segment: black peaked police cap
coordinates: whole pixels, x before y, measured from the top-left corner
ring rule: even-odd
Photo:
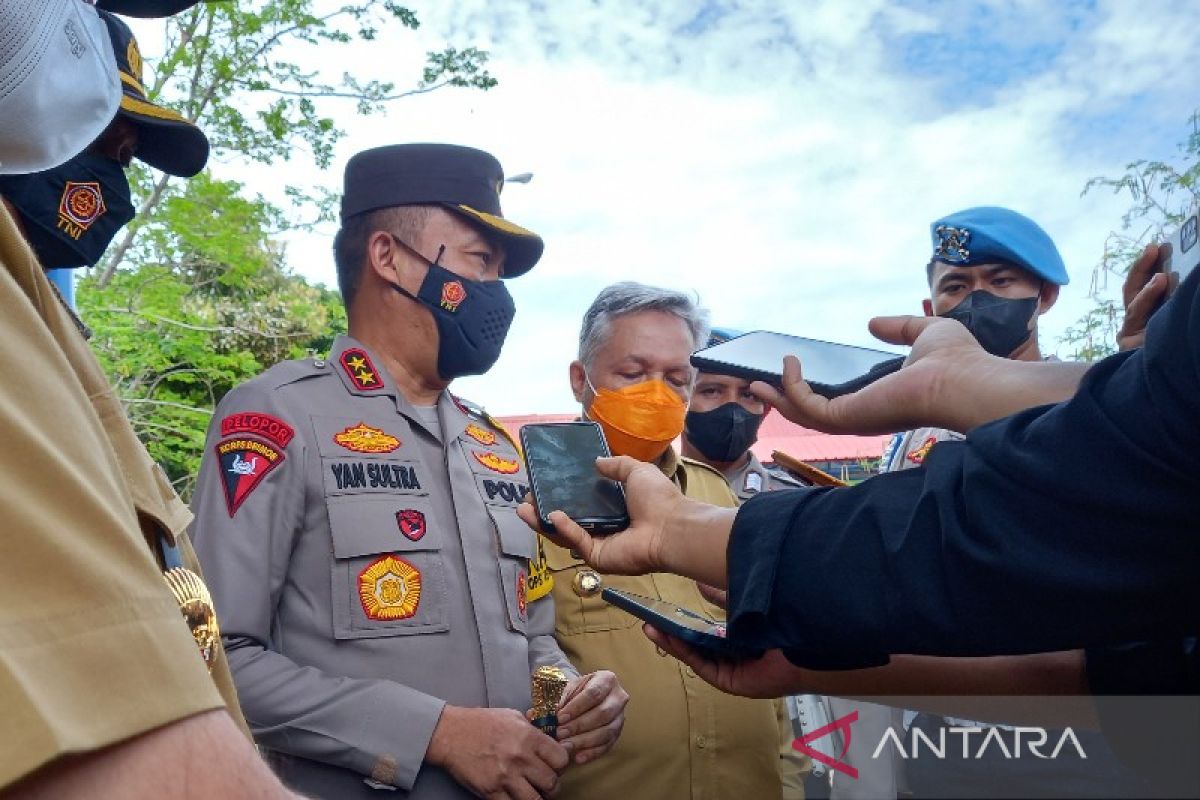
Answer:
[[[341,220],[378,209],[406,205],[440,205],[500,239],[506,250],[504,274],[505,278],[515,278],[529,271],[541,257],[545,245],[538,235],[505,219],[500,208],[500,193],[504,184],[503,170],[497,159],[485,151],[456,145],[419,143],[383,146],[358,153],[346,164],[341,209]]]
[[[159,18],[171,16],[196,4],[199,0],[98,0],[95,4],[98,9],[133,17],[146,18]]]
[[[99,11],[99,15],[107,25],[114,50],[123,91],[118,113],[138,126],[139,134],[135,157],[149,165],[169,174],[185,178],[194,176],[204,168],[209,154],[209,142],[204,133],[195,125],[176,112],[149,101],[142,83],[142,60],[137,42],[126,23],[110,13]]]

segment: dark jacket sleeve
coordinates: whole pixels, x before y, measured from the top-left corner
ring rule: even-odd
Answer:
[[[1032,409],[978,428],[964,441],[940,443],[922,468],[876,477],[852,488],[795,490],[759,495],[740,509],[729,546],[731,636],[759,647],[782,647],[794,663],[817,668],[851,668],[885,663],[890,652],[960,656],[1037,652],[1188,635],[1200,629],[1200,272],[1195,273],[1151,321],[1145,348],[1107,358],[1090,370],[1072,401]]]

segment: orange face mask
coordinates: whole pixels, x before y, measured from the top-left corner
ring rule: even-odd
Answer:
[[[587,380],[595,395],[592,404],[587,410],[587,416],[601,426],[613,455],[626,455],[648,463],[657,459],[683,430],[687,407],[685,401],[661,380],[650,380],[624,387],[618,390],[597,389]]]

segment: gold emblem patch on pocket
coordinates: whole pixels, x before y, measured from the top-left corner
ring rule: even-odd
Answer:
[[[420,601],[421,587],[421,574],[417,568],[405,560],[392,555],[386,555],[369,564],[359,575],[358,593],[363,610],[368,618],[378,621],[390,621],[410,618],[415,614]]]

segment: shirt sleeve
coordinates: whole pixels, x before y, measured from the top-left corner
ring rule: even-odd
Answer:
[[[85,347],[52,296],[41,270],[26,249],[14,252],[11,219],[0,211],[0,307],[0,373],[0,418],[3,429],[4,478],[0,483],[0,506],[3,510],[3,552],[0,563],[0,791],[59,755],[97,750],[180,719],[224,706],[143,535],[129,490],[103,424],[55,335],[74,337]],[[30,291],[21,291],[14,273],[26,279]]]
[[[427,747],[445,702],[394,681],[337,676],[297,663],[271,647],[272,616],[285,582],[294,541],[303,531],[305,441],[296,421],[274,393],[252,383],[231,391],[221,402],[211,430],[192,505],[196,517],[191,538],[205,570],[223,628],[222,635],[244,713],[258,742],[271,749],[350,769],[381,783],[411,789],[423,764]],[[263,435],[252,436],[221,430],[222,420],[237,419],[240,414],[257,415]],[[255,467],[241,466],[256,458]]]
[[[729,546],[731,635],[760,647],[782,647],[794,663],[814,668],[856,668],[886,663],[889,653],[971,656],[1064,650],[1132,640],[1186,636],[1198,629],[1200,542],[1195,499],[1200,491],[1200,273],[1195,273],[1151,320],[1145,348],[1107,358],[1089,371],[1073,400],[1032,409],[978,428],[963,441],[938,444],[922,468],[875,477],[855,487],[775,492],[752,499],[737,514]]]

